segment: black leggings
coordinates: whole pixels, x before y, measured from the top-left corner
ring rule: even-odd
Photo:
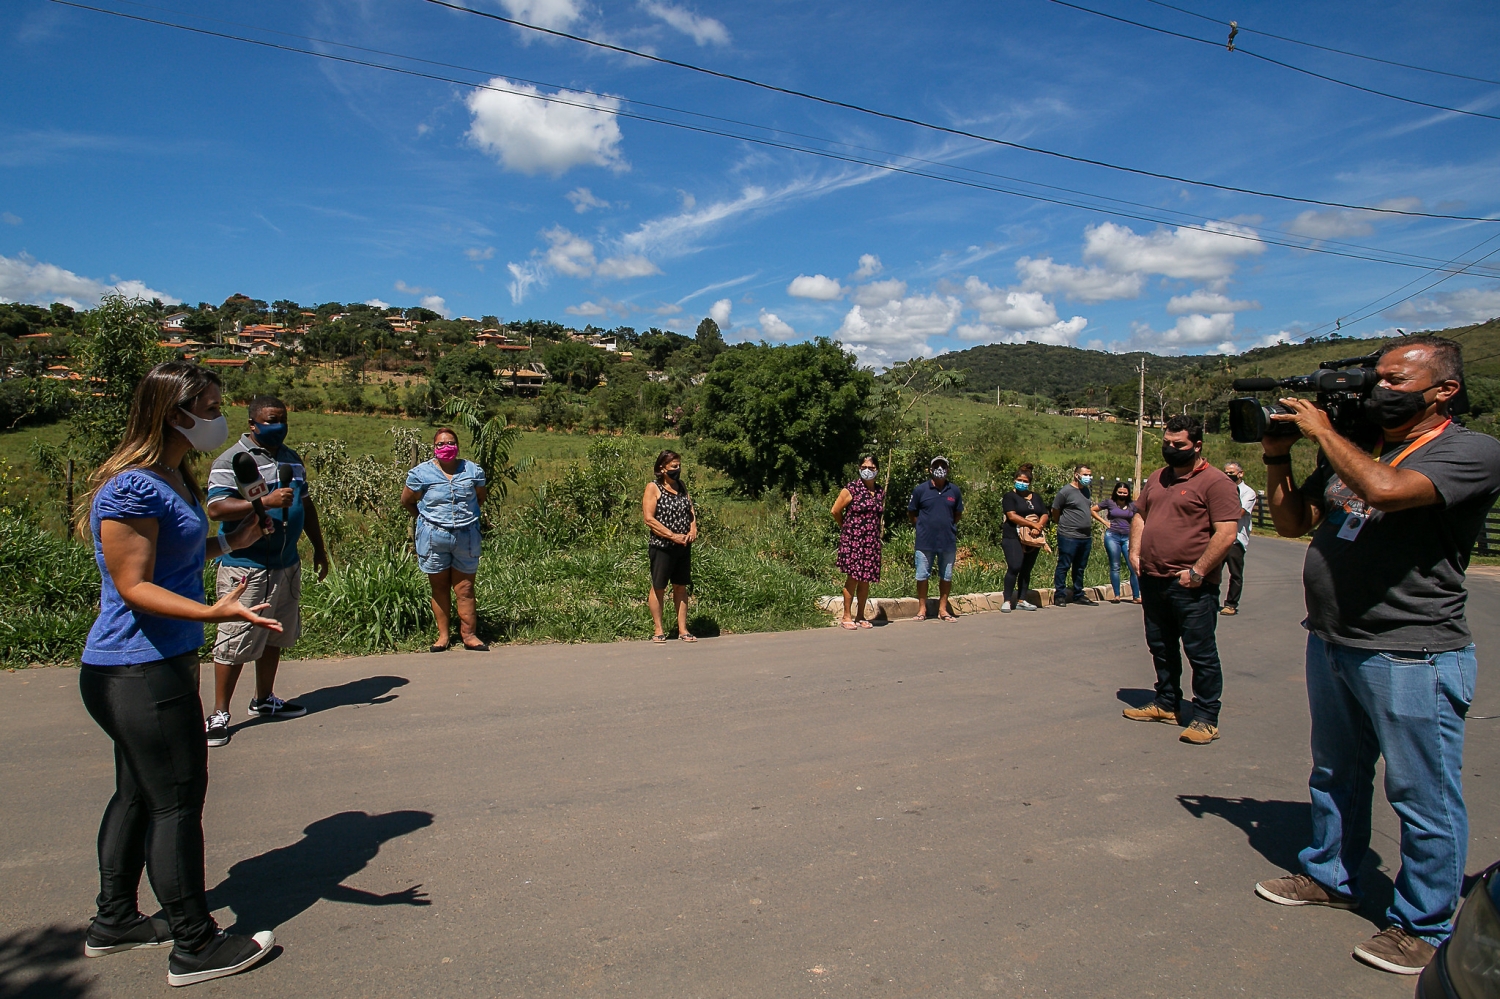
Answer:
[[[1024,600],[1030,588],[1030,578],[1040,548],[1024,546],[1016,537],[1002,537],[1002,545],[1007,563],[1007,570],[1004,580],[1004,599],[1013,605],[1019,600]]]
[[[207,751],[198,681],[197,651],[169,659],[118,667],[82,667],[79,687],[85,707],[115,744],[116,791],[105,810],[98,837],[101,890],[97,900],[99,924],[116,928],[138,919],[138,889],[143,866],[169,923],[177,948],[195,951],[207,944],[218,930],[206,901],[202,816],[208,782]]]

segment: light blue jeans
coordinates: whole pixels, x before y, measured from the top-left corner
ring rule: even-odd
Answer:
[[[1298,855],[1307,874],[1322,884],[1347,894],[1359,896],[1358,873],[1370,843],[1373,782],[1377,757],[1385,755],[1385,793],[1401,822],[1401,865],[1387,919],[1407,932],[1437,946],[1450,934],[1467,861],[1468,823],[1461,782],[1465,716],[1474,693],[1477,665],[1475,646],[1444,653],[1380,652],[1341,646],[1309,634],[1306,657],[1306,675],[1312,723],[1312,771],[1309,779],[1314,842]]]
[[[1103,534],[1109,562],[1109,574],[1115,597],[1121,596],[1121,565],[1123,561],[1129,577],[1132,597],[1140,598],[1140,585],[1136,573],[1129,563],[1130,540],[1129,535],[1122,535],[1107,531]]]
[[[928,580],[933,570],[937,568],[942,582],[951,582],[956,558],[956,547],[944,550],[924,551],[920,549],[915,550],[915,580],[919,582]]]

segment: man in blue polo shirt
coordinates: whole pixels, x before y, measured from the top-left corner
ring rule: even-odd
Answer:
[[[958,619],[949,606],[952,574],[956,557],[956,526],[961,518],[964,507],[960,491],[957,486],[948,481],[950,465],[946,457],[938,455],[930,463],[930,480],[921,483],[914,489],[908,507],[909,518],[916,528],[915,552],[916,588],[919,605],[917,620],[925,620],[927,616],[928,581],[933,569],[940,573],[939,617],[946,622]]]
[[[221,524],[221,533],[232,533],[245,517],[254,515],[251,503],[241,497],[233,469],[233,458],[242,451],[252,456],[270,492],[261,499],[275,528],[251,546],[220,557],[217,572],[217,589],[220,599],[243,579],[247,585],[241,600],[248,606],[267,603],[284,627],[280,634],[253,627],[239,628],[233,623],[219,625],[213,651],[216,678],[214,710],[205,722],[209,747],[224,746],[229,740],[229,703],[245,663],[256,663],[256,694],[248,704],[251,716],[292,718],[306,713],[305,706],[276,697],[273,689],[282,649],[293,645],[300,633],[301,567],[297,545],[304,529],[312,543],[315,567],[321,579],[327,575],[328,561],[316,510],[309,496],[302,458],[283,443],[287,432],[287,406],[274,396],[256,396],[249,405],[250,430],[214,460],[209,477],[207,513]],[[281,486],[282,468],[290,473],[290,485]]]

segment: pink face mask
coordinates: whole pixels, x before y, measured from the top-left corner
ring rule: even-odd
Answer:
[[[434,452],[436,458],[443,461],[451,461],[457,458],[458,454],[458,444],[450,443],[435,445]]]

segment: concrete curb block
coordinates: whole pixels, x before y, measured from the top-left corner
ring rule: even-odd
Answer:
[[[919,601],[914,597],[872,598],[866,602],[865,618],[873,622],[889,622],[914,619],[919,611]],[[995,611],[999,611],[1004,601],[1004,593],[992,592],[950,595],[950,603],[960,615]],[[817,597],[817,607],[835,617],[835,625],[843,612],[843,595]],[[1024,598],[1039,607],[1054,606],[1054,588],[1028,590]],[[1091,586],[1083,588],[1087,597],[1100,602],[1109,601],[1112,591],[1109,586]],[[928,597],[928,614],[930,618],[936,618],[938,597]],[[1131,595],[1129,584],[1122,581],[1122,599],[1128,599]]]

